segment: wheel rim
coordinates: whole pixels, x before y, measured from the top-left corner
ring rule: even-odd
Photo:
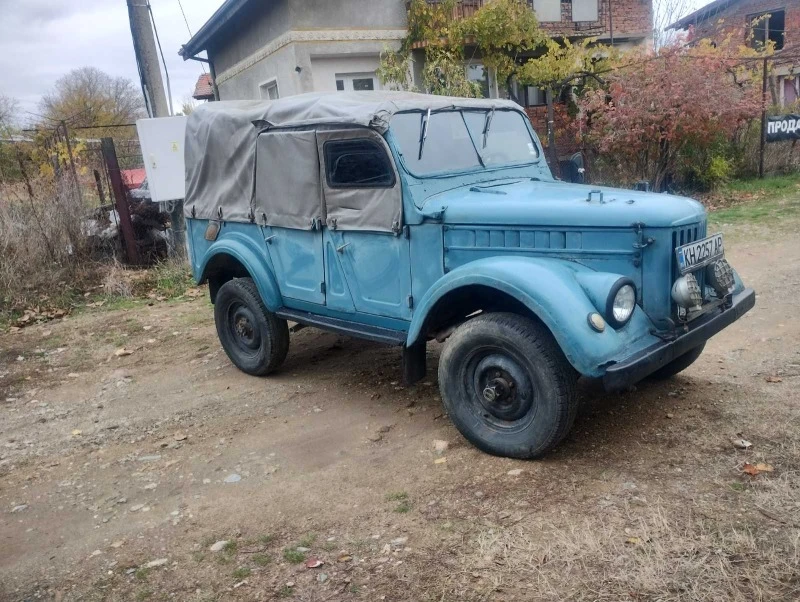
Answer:
[[[229,307],[227,313],[227,325],[231,339],[238,349],[247,354],[255,354],[259,349],[261,345],[261,334],[254,315],[250,308],[243,304],[238,302],[234,302]]]
[[[523,429],[531,423],[535,415],[537,394],[532,377],[524,359],[507,350],[489,346],[472,349],[462,370],[462,380],[471,413],[485,425],[497,430],[512,431]]]

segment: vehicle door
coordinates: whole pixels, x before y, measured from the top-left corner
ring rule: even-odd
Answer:
[[[401,184],[386,141],[376,131],[366,128],[318,129],[317,140],[326,217],[324,237],[324,259],[328,285],[327,302],[329,307],[347,311],[353,311],[400,319],[410,319],[412,309],[409,240],[403,235]]]
[[[254,208],[254,217],[262,228],[266,250],[271,262],[282,297],[323,305],[325,297],[322,226],[324,219],[324,208],[321,197],[320,169],[315,130],[311,129],[275,129],[265,131],[258,136],[256,147],[256,186]]]

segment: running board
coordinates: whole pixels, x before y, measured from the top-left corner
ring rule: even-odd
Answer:
[[[368,325],[356,322],[323,316],[306,312],[283,308],[274,314],[280,318],[301,324],[340,334],[377,342],[395,346],[404,345],[407,339],[407,332]]]

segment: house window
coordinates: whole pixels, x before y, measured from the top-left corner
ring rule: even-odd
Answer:
[[[484,65],[477,63],[467,65],[467,76],[468,80],[479,84],[481,89],[482,97],[485,98],[490,98],[488,72],[484,66]]]
[[[391,188],[395,182],[394,171],[384,148],[374,140],[362,138],[346,140],[329,141],[324,144],[324,149],[327,183],[332,188]]]
[[[546,105],[546,92],[544,89],[531,86],[526,86],[526,106]]]
[[[785,12],[782,8],[781,10],[774,10],[754,15],[748,16],[750,45],[756,49],[764,49],[769,42],[773,42],[775,50],[779,50],[784,47],[785,29]]]
[[[561,22],[561,0],[533,0],[533,8],[536,14],[537,18],[540,22]]]
[[[782,105],[787,107],[792,105],[797,102],[800,97],[800,77],[793,76],[785,77],[782,82],[783,88]]]
[[[259,86],[260,93],[261,99],[275,100],[279,98],[278,84],[276,79],[272,79],[264,83]]]
[[[378,89],[376,76],[374,72],[371,73],[353,73],[335,74],[336,91],[370,91]]]
[[[572,0],[572,22],[594,22],[599,20],[598,12],[598,0]]]

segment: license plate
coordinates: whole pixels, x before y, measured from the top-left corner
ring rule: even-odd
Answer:
[[[707,265],[724,256],[723,238],[721,234],[715,234],[704,239],[675,248],[680,274],[684,274]]]

